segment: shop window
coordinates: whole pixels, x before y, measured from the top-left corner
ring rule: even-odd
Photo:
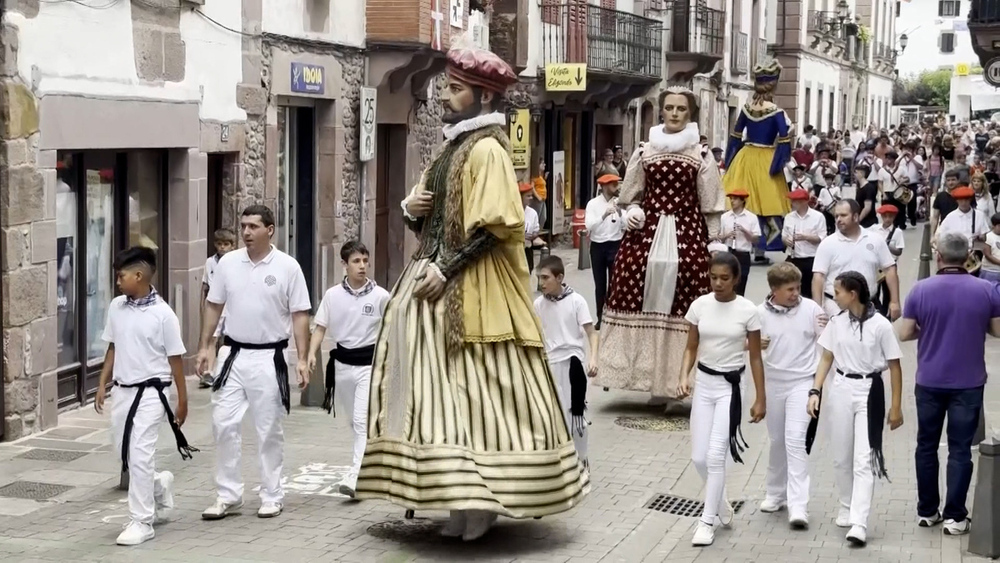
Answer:
[[[96,390],[99,373],[107,347],[102,336],[110,301],[117,295],[113,265],[115,252],[130,245],[144,245],[158,250],[158,268],[154,283],[163,298],[168,301],[166,252],[162,245],[166,204],[165,195],[165,153],[158,151],[111,152],[107,151],[89,151],[77,153],[59,152],[57,160],[56,220],[57,270],[56,274],[57,322],[58,397],[60,407],[88,400]]]

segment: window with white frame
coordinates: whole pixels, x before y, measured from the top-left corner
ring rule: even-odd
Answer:
[[[938,10],[940,17],[958,17],[960,14],[960,0],[940,0]]]

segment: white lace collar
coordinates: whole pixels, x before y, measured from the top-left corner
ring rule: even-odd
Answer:
[[[667,133],[662,125],[655,126],[650,129],[648,145],[654,153],[678,153],[683,152],[699,144],[700,140],[699,128],[697,123],[691,122],[682,131],[675,133]]]
[[[502,126],[506,124],[506,116],[498,111],[493,113],[485,114],[464,120],[456,124],[445,124],[442,129],[445,139],[451,141],[461,134],[477,130],[487,126],[494,125]]]

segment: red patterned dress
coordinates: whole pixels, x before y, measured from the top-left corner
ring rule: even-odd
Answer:
[[[717,166],[701,157],[697,127],[690,126],[683,132],[667,135],[659,125],[650,132],[650,142],[640,147],[632,157],[619,198],[620,205],[641,208],[646,220],[641,229],[626,232],[616,258],[602,324],[596,385],[613,388],[651,392],[654,397],[674,398],[688,330],[684,316],[693,300],[710,291],[708,245],[711,233],[718,233],[719,218],[724,209],[724,195]],[[667,216],[672,216],[675,233],[676,269],[675,288],[669,310],[658,311],[646,301],[647,284],[669,284],[672,280],[652,275],[647,279],[647,269],[658,229],[664,228]]]

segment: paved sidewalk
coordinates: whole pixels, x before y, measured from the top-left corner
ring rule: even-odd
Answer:
[[[61,415],[59,428],[0,447],[0,561],[281,561],[408,562],[412,561],[585,562],[723,561],[748,562],[918,561],[947,563],[977,560],[964,552],[964,540],[942,536],[940,528],[922,529],[915,525],[915,482],[912,457],[916,430],[912,393],[915,349],[905,345],[904,427],[887,435],[885,453],[892,482],[877,485],[867,549],[850,549],[844,540],[844,530],[834,527],[837,495],[822,430],[813,456],[811,529],[793,533],[786,524],[787,514],[765,515],[756,510],[763,494],[767,441],[764,425],[743,425],[750,446],[745,465],[735,466],[728,477],[729,498],[746,501],[730,531],[720,530],[712,547],[692,548],[689,540],[697,518],[662,513],[644,507],[659,493],[700,500],[702,483],[691,465],[686,420],[665,424],[658,411],[645,406],[646,395],[590,389],[592,493],[581,506],[566,514],[537,520],[516,521],[501,519],[495,530],[474,544],[442,540],[435,535],[445,513],[418,513],[414,520],[404,521],[402,509],[383,502],[355,502],[333,493],[352,455],[346,418],[333,418],[319,409],[294,408],[286,423],[286,510],[278,519],[257,519],[255,443],[251,424],[245,425],[243,467],[248,482],[244,515],[217,522],[202,522],[198,514],[214,500],[213,476],[214,450],[210,424],[210,395],[190,380],[191,409],[185,431],[191,443],[202,450],[187,462],[180,460],[168,428],[164,425],[157,455],[158,468],[176,473],[174,521],[157,527],[157,538],[136,548],[120,548],[113,543],[127,517],[124,492],[115,490],[120,462],[109,446],[108,418],[96,414],[90,406]],[[51,485],[38,492],[53,495],[42,501],[9,498],[3,486],[24,481]],[[906,288],[915,277],[919,245],[918,232],[910,229],[901,269]],[[568,281],[593,303],[592,273],[576,271],[573,253],[558,252],[568,259]],[[766,292],[763,268],[752,268],[749,296],[759,302]],[[615,423],[619,417],[636,417],[636,422],[655,422],[666,429],[634,430]],[[994,413],[1000,412],[1000,393],[990,389],[987,404]],[[992,342],[988,359],[1000,366],[1000,345]],[[24,455],[64,460],[24,459]]]

